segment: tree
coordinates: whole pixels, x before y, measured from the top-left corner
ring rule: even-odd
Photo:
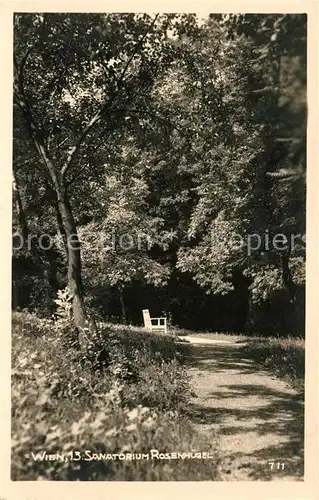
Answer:
[[[70,184],[75,176],[86,174],[89,164],[87,160],[92,142],[97,140],[98,134],[105,134],[105,129],[111,135],[125,125],[125,118],[131,107],[145,101],[150,94],[154,80],[171,60],[171,48],[167,40],[167,31],[171,25],[174,15],[157,15],[153,18],[146,14],[105,15],[95,14],[16,14],[15,21],[14,64],[15,70],[14,96],[15,108],[14,117],[15,123],[23,117],[26,130],[49,178],[50,186],[56,197],[58,215],[68,242],[68,286],[72,295],[72,310],[75,324],[80,330],[85,325],[86,317],[82,288],[80,243],[70,196]],[[192,23],[192,16],[186,16],[185,23]],[[82,155],[83,162],[78,162]]]
[[[217,17],[222,34],[220,44],[222,55],[217,53],[217,72],[213,81],[221,80],[220,110],[226,108],[228,117],[232,116],[232,122],[219,120],[223,125],[223,132],[203,153],[206,161],[198,162],[196,175],[198,200],[192,214],[188,232],[189,240],[179,252],[178,267],[185,272],[191,272],[196,280],[209,292],[228,294],[240,280],[244,287],[249,287],[252,301],[261,306],[273,301],[287,289],[292,305],[296,304],[294,279],[302,281],[303,245],[295,246],[294,253],[290,255],[290,249],[268,248],[267,241],[281,232],[289,242],[296,233],[303,234],[305,197],[303,175],[298,176],[297,171],[304,168],[304,133],[305,129],[304,82],[305,16],[255,15],[228,16],[225,21]],[[292,85],[299,89],[297,109],[291,106]],[[289,170],[294,181],[284,186],[277,183],[278,178],[289,180]],[[298,62],[291,63],[296,56],[296,51],[300,51]],[[212,16],[209,24],[215,25],[217,16]],[[214,113],[215,122],[224,115]],[[302,128],[294,127],[298,119]],[[249,249],[249,243],[256,248]],[[287,79],[287,66],[290,74]],[[253,235],[256,242],[250,241]]]
[[[73,315],[79,330],[85,323],[84,297],[105,285],[121,301],[123,319],[127,315],[126,292],[133,289],[138,295],[147,282],[165,288],[167,310],[183,303],[187,294],[205,303],[201,289],[211,294],[206,306],[218,309],[237,301],[242,312],[248,310],[248,298],[254,309],[269,311],[270,305],[288,300],[297,308],[304,280],[304,249],[301,244],[284,250],[267,247],[266,235],[269,239],[281,232],[290,242],[295,233],[304,233],[305,185],[305,17],[297,15],[212,15],[201,23],[194,15],[92,14],[23,14],[15,17],[15,54],[14,171],[29,231],[49,231],[62,237],[61,255],[65,253],[69,286],[73,291]],[[73,234],[73,248],[63,247]],[[142,246],[136,245],[141,235],[145,235]]]
[[[164,220],[147,214],[147,197],[149,193],[148,187],[144,179],[145,165],[145,156],[140,157],[140,152],[136,147],[123,144],[123,148],[118,157],[113,156],[111,169],[106,173],[104,185],[100,183],[99,194],[100,210],[96,211],[91,222],[81,226],[79,231],[83,247],[84,273],[86,283],[92,289],[102,283],[116,288],[121,305],[122,321],[126,324],[127,317],[124,296],[124,292],[128,285],[134,281],[150,283],[156,286],[163,286],[167,281],[169,269],[149,256],[148,252],[155,244],[163,249],[167,248],[171,235],[162,229]],[[126,137],[125,142],[129,142]]]

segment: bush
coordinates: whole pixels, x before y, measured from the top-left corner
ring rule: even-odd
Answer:
[[[199,437],[186,416],[189,394],[188,378],[179,361],[183,354],[172,339],[127,328],[118,328],[105,325],[101,331],[102,347],[107,355],[107,362],[96,365],[89,356],[84,356],[75,346],[63,344],[54,322],[41,321],[28,313],[13,315],[12,394],[12,480],[23,480],[212,480],[218,478],[218,457],[216,444],[200,445]],[[188,457],[176,460],[122,460],[119,456],[113,459],[112,454],[141,453],[147,454],[152,449],[167,452],[211,451],[213,459],[199,459]],[[57,454],[52,460],[41,459],[40,453]],[[83,459],[77,460],[79,451]]]
[[[28,338],[32,338],[44,335],[51,332],[53,324],[52,320],[47,320],[38,318],[35,314],[28,311],[29,310],[24,310],[21,312],[12,312],[11,323],[12,321],[12,329],[14,333],[18,333],[18,338],[22,338],[22,336]]]

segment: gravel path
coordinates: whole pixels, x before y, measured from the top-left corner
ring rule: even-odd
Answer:
[[[239,349],[244,344],[188,337],[184,338],[193,344],[193,355],[189,362],[193,390],[196,395],[193,400],[191,411],[195,425],[209,440],[216,432],[219,438],[223,462],[221,468],[222,479],[226,481],[261,481],[280,480],[303,481],[303,403],[297,393],[282,380],[275,377],[258,366],[254,361],[244,358]]]

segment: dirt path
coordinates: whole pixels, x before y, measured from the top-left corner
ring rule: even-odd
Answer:
[[[193,355],[189,363],[193,390],[197,396],[193,399],[191,411],[195,425],[208,439],[216,432],[219,438],[223,460],[221,471],[223,480],[260,481],[278,480],[303,481],[303,404],[297,393],[284,382],[258,366],[254,361],[244,358],[239,349],[244,344],[193,338],[187,338],[193,345]],[[272,470],[270,462],[275,463]],[[285,470],[281,469],[283,462]]]

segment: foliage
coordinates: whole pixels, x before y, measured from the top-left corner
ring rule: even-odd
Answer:
[[[53,300],[57,306],[56,316],[61,319],[61,320],[66,319],[70,316],[71,306],[72,296],[69,290],[67,286],[64,290],[59,290],[57,294],[57,299]]]
[[[101,210],[95,217],[95,221],[82,226],[79,232],[82,242],[84,265],[84,276],[88,284],[92,285],[101,283],[103,277],[107,285],[123,288],[129,283],[135,280],[153,283],[157,286],[163,286],[167,280],[169,269],[149,257],[147,251],[156,244],[165,248],[170,240],[170,236],[167,232],[163,232],[160,240],[159,236],[164,221],[159,218],[151,217],[145,212],[145,198],[148,193],[148,187],[142,178],[134,177],[128,182],[124,176],[123,171],[117,176],[108,176],[100,197]]]
[[[105,326],[104,333],[109,351],[109,364],[97,370],[88,359],[81,359],[79,352],[70,346],[67,350],[61,343],[54,329],[42,320],[33,320],[43,326],[42,335],[35,331],[30,320],[30,314],[13,313],[12,395],[12,478],[22,480],[190,480],[216,480],[219,459],[215,443],[210,444],[214,459],[196,460],[189,458],[167,461],[163,460],[135,461],[106,459],[107,454],[117,453],[147,453],[152,449],[185,453],[194,450],[203,451],[203,446],[183,410],[188,404],[188,383],[185,373],[175,357],[179,350],[172,339],[150,334]],[[49,454],[65,454],[76,451],[106,454],[103,460],[64,461],[60,460],[49,461],[33,460],[31,453],[37,454],[45,450]]]
[[[154,316],[167,316],[175,326],[212,331],[258,331],[262,334],[301,335],[304,330],[306,161],[306,16],[302,14],[212,14],[202,20],[193,14],[95,13],[17,13],[14,17],[13,204],[13,233],[20,232],[24,240],[23,248],[13,251],[13,307],[25,310],[13,313],[12,394],[12,479],[17,480],[218,480],[218,444],[210,443],[213,460],[110,460],[109,453],[146,453],[153,449],[182,452],[204,449],[187,415],[191,394],[188,375],[181,363],[192,347],[179,345],[173,337],[151,334],[132,326],[112,325],[120,316],[125,323],[142,324],[141,310],[148,307]],[[242,351],[277,373],[288,377],[300,388],[304,375],[304,342],[298,338],[250,338]],[[105,460],[33,460],[32,452],[67,453],[86,450],[107,455]],[[278,249],[272,239],[280,235],[289,242]],[[77,249],[68,246],[70,235],[81,241]],[[42,237],[53,244],[45,251],[38,243]],[[30,248],[24,243],[33,235],[38,242]],[[101,321],[95,329],[92,316]]]
[[[205,315],[209,326],[228,329],[229,307],[234,311],[236,328],[240,329],[249,324],[258,329],[286,328],[259,321],[257,311],[283,309],[287,318],[293,316],[298,334],[303,332],[305,250],[306,94],[306,16],[301,14],[213,14],[202,20],[191,14],[61,14],[16,14],[15,19],[15,43],[14,172],[30,231],[49,231],[63,243],[59,251],[63,262],[54,291],[66,285],[66,254],[57,194],[50,175],[44,172],[31,140],[22,100],[27,100],[41,142],[61,178],[82,244],[83,281],[87,304],[104,317],[119,316],[117,302],[121,302],[123,318],[136,322],[133,312],[154,296],[176,323],[187,317],[188,326],[202,328]],[[289,241],[285,249],[268,246],[265,237],[272,239],[280,233]],[[189,306],[189,295],[203,307],[197,325]],[[14,227],[23,219],[15,213]],[[36,299],[28,301],[34,309]],[[260,237],[261,245],[253,247]]]
[[[205,159],[196,164],[196,175],[198,199],[190,218],[188,239],[180,249],[177,265],[182,271],[192,273],[196,281],[210,293],[225,294],[237,287],[240,273],[243,288],[249,290],[252,304],[263,304],[274,301],[280,290],[282,295],[290,294],[287,303],[296,301],[296,287],[303,284],[296,275],[292,278],[295,261],[305,266],[304,244],[300,241],[304,231],[304,214],[305,194],[303,177],[291,174],[292,178],[279,174],[286,169],[297,172],[300,162],[304,167],[305,155],[305,145],[302,141],[303,134],[297,125],[297,117],[305,128],[305,83],[303,79],[305,18],[301,16],[231,16],[223,22],[221,31],[223,58],[214,64],[220,64],[219,71],[222,75],[222,88],[219,98],[233,118],[232,123],[224,121],[224,133],[214,138],[211,151],[206,152]],[[265,236],[270,236],[270,241],[280,233],[287,240],[286,250],[265,243]],[[294,109],[291,100],[291,84],[299,87],[298,104]],[[283,32],[295,41],[303,33],[303,41],[288,47],[283,41]],[[294,134],[298,135],[298,152],[290,150],[290,144],[294,142]],[[298,245],[291,244],[291,237],[299,233]],[[288,61],[294,61],[287,78]],[[292,123],[296,123],[295,128],[290,128]],[[293,31],[296,24],[299,30]]]

